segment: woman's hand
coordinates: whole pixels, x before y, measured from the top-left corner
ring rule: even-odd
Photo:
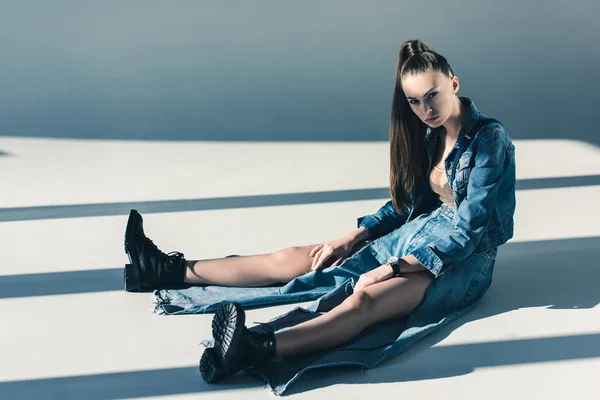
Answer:
[[[393,276],[393,272],[390,265],[384,264],[368,272],[361,275],[358,281],[354,287],[354,292],[361,290],[370,285],[383,281],[387,280]]]
[[[328,266],[337,266],[350,254],[356,242],[350,237],[343,237],[343,238],[318,245],[309,253],[310,257],[314,257],[311,268],[312,271]]]

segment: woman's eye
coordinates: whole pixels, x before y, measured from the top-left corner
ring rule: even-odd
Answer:
[[[437,92],[432,92],[427,96],[429,99],[434,97],[439,93]],[[418,104],[418,100],[409,100],[409,104],[414,105]]]

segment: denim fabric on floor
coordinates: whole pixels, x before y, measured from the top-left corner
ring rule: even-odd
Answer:
[[[195,287],[179,290],[161,290],[155,292],[155,311],[164,314],[206,313],[216,310],[223,301],[236,301],[246,307],[315,300],[305,308],[298,307],[267,322],[277,331],[316,317],[338,305],[353,293],[353,288],[360,275],[381,265],[392,255],[404,256],[417,246],[421,246],[451,231],[455,212],[453,208],[443,205],[429,213],[420,216],[388,234],[368,244],[338,266],[306,274],[282,286],[261,288]],[[443,271],[430,285],[422,302],[408,317],[387,321],[371,326],[348,343],[318,353],[273,361],[250,367],[248,371],[262,377],[270,386],[274,394],[280,395],[307,370],[316,368],[347,365],[354,365],[371,368],[383,361],[405,350],[419,339],[469,311],[490,287],[497,248],[481,253],[474,253],[465,259]],[[250,329],[262,329],[258,326]]]

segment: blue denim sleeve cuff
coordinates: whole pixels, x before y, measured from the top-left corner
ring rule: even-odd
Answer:
[[[371,215],[366,215],[368,216],[364,216],[357,219],[357,228],[363,227],[372,235],[373,231],[378,224],[379,222],[376,218]]]
[[[437,278],[443,265],[443,263],[436,253],[428,246],[422,246],[409,253],[412,255],[426,268]]]

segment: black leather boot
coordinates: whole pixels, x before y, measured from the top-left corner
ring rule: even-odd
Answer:
[[[245,326],[245,313],[240,304],[234,302],[223,305],[213,317],[212,327],[214,342],[214,347],[205,350],[200,360],[199,367],[202,378],[208,383],[214,383],[252,365],[259,364],[275,357],[276,353],[275,335],[272,328],[267,324],[263,324],[265,332],[251,332]]]
[[[137,211],[132,209],[130,213],[126,229],[124,243],[125,251],[129,258],[131,264],[126,264],[124,274],[125,286],[125,290],[131,292],[159,289],[166,285],[179,284],[183,284],[185,272],[185,260],[182,253],[178,252],[172,252],[168,254],[163,253],[150,239],[145,236],[143,229],[143,220],[141,215]]]

